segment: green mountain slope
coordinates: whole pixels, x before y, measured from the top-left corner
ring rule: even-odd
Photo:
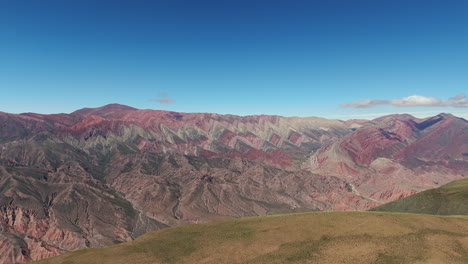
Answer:
[[[367,263],[468,263],[468,217],[460,216],[439,216],[375,212],[319,212],[311,213],[245,218],[176,227],[148,233],[133,241],[106,248],[81,250],[36,262],[40,264],[53,264],[60,263],[75,264],[84,263],[88,264],[99,263],[125,264],[132,263],[253,263]]]
[[[439,188],[427,190],[400,200],[388,203],[372,209],[370,210],[372,211],[402,212],[441,215],[468,215],[468,179],[462,179],[450,183]]]

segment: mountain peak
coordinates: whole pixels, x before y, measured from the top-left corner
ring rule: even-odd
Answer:
[[[96,115],[104,117],[114,116],[118,116],[123,115],[129,112],[139,110],[136,108],[120,104],[114,103],[113,104],[109,104],[101,107],[93,108],[83,108],[73,112],[72,114],[83,115]]]

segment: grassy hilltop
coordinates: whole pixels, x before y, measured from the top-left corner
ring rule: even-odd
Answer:
[[[370,210],[374,211],[403,212],[439,215],[468,215],[468,178],[455,181],[441,187],[424,191],[406,198],[385,204]]]
[[[170,263],[296,263],[363,263],[383,264],[426,263],[468,263],[468,217],[460,216],[440,216],[394,213],[372,212],[317,212],[309,213],[236,219],[184,226],[147,233],[134,241],[106,248],[81,250],[36,262],[40,264],[94,264],[110,263],[115,264]]]

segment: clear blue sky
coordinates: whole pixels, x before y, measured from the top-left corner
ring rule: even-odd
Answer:
[[[467,116],[468,108],[445,106],[422,106],[404,107],[389,103],[364,108],[344,107],[339,105],[364,100],[395,100],[414,95],[436,98],[442,100],[468,92],[468,1],[394,0],[358,0],[258,1],[254,0],[180,1],[97,1],[0,0],[0,111],[17,113],[30,111],[44,113],[70,112],[83,107],[94,107],[112,103],[120,103],[139,108],[160,109],[185,112],[212,112],[244,115],[265,113],[292,116],[319,116],[335,118],[370,117],[381,114],[407,112],[422,116],[445,111]]]

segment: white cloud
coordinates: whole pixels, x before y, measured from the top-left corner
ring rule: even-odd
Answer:
[[[424,96],[417,95],[413,95],[404,98],[391,100],[389,104],[396,106],[412,106],[410,107],[419,106],[442,106],[445,102],[441,100],[436,98]]]
[[[366,108],[375,106],[380,105],[391,105],[401,107],[458,107],[463,108],[468,107],[468,100],[464,94],[459,94],[459,95],[452,97],[447,100],[437,99],[437,98],[419,95],[413,95],[399,99],[387,100],[370,100],[368,99],[360,101],[356,101],[346,104],[339,105],[342,107],[361,108]]]
[[[158,99],[154,101],[161,103],[165,103],[169,104],[174,102],[172,99],[168,98],[161,98],[163,99]]]
[[[160,93],[157,95],[158,99],[150,99],[151,102],[155,102],[163,104],[170,104],[175,102],[171,98],[170,99],[167,93]]]

